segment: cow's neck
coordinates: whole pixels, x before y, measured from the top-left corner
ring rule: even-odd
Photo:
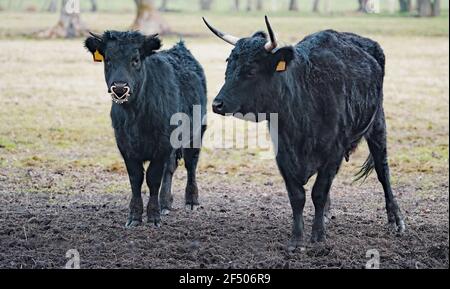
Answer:
[[[273,87],[274,91],[272,94],[272,101],[273,108],[278,114],[278,116],[281,127],[292,127],[292,125],[300,125],[305,121],[304,116],[307,109],[307,105],[302,98],[301,85],[298,79],[299,77],[297,71],[299,70],[295,67],[296,63],[292,63],[288,70],[275,76]]]

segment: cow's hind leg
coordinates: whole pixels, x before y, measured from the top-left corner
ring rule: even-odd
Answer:
[[[330,200],[330,190],[333,180],[336,175],[339,165],[334,165],[332,166],[328,166],[320,170],[318,174],[317,178],[312,191],[312,197],[315,208],[315,214],[312,231],[311,241],[312,243],[325,241],[326,236],[325,225],[326,215],[327,211],[327,207]]]
[[[161,214],[164,215],[168,215],[172,209],[173,200],[172,191],[172,182],[173,176],[177,168],[177,155],[175,150],[169,159],[166,163],[164,169],[163,177],[162,182],[159,199],[160,200]]]
[[[388,162],[386,132],[386,126],[384,114],[383,112],[380,117],[376,120],[372,129],[366,138],[373,160],[375,169],[377,173],[379,181],[381,182],[385,194],[386,206],[389,224],[396,228],[397,232],[402,232],[405,230],[405,226],[399,206],[393,193],[390,182],[390,174]]]
[[[185,162],[185,167],[187,171],[187,183],[185,191],[185,195],[186,209],[191,210],[196,210],[199,205],[199,199],[198,188],[196,180],[196,172],[200,154],[200,149],[185,149],[183,154]]]
[[[149,167],[147,171],[146,181],[150,191],[150,196],[149,201],[147,207],[147,213],[148,223],[151,223],[158,227],[161,225],[160,211],[159,198],[159,192],[161,185],[165,162],[160,160],[155,160],[151,162]]]
[[[130,209],[128,220],[125,227],[129,228],[136,227],[142,223],[143,206],[143,202],[141,192],[144,179],[144,170],[142,162],[136,160],[126,159],[125,158],[125,162],[127,169],[130,181],[132,192],[132,197],[130,203],[129,209]]]

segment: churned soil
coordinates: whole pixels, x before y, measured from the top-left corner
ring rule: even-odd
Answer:
[[[380,256],[380,268],[449,268],[449,241],[448,182],[436,183],[432,197],[415,194],[414,186],[401,186],[396,189],[408,229],[402,236],[390,231],[386,224],[382,187],[373,178],[365,185],[350,185],[337,180],[333,188],[333,220],[328,224],[327,239],[326,243],[311,245],[308,240],[311,230],[313,207],[309,198],[305,210],[306,237],[304,246],[291,253],[286,250],[291,228],[291,211],[286,192],[280,179],[259,183],[248,182],[222,177],[201,184],[201,207],[196,211],[185,211],[183,200],[184,175],[178,173],[174,184],[175,207],[171,214],[163,218],[163,225],[159,229],[147,224],[134,229],[125,229],[129,196],[127,188],[127,176],[122,172],[107,172],[100,170],[91,170],[88,177],[86,172],[73,172],[50,176],[40,172],[10,172],[8,177],[0,174],[0,268],[63,268],[68,260],[65,253],[73,248],[79,252],[81,268],[364,268],[376,249]],[[40,189],[68,175],[75,180],[67,191],[40,191]],[[108,183],[123,183],[123,190],[107,192],[102,185]],[[207,179],[206,174],[200,174],[199,179]],[[86,179],[95,180],[89,184]]]

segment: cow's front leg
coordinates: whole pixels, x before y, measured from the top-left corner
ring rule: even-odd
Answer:
[[[330,200],[329,196],[329,192],[334,178],[336,174],[337,170],[336,168],[328,168],[323,170],[319,171],[317,178],[312,191],[312,197],[315,208],[315,214],[312,231],[311,241],[312,243],[325,241],[326,236],[325,229],[325,216],[327,209],[327,204]]]
[[[302,183],[298,181],[298,179],[295,174],[299,171],[298,167],[293,162],[289,152],[282,150],[282,143],[280,143],[280,150],[277,156],[277,164],[285,182],[286,188],[287,189],[293,215],[293,220],[292,235],[288,245],[288,251],[293,251],[302,244],[304,233],[304,226],[303,211],[305,203],[305,191]]]
[[[144,171],[142,162],[135,160],[129,159],[125,159],[125,162],[129,177],[132,191],[132,197],[130,203],[129,209],[130,209],[128,220],[125,227],[129,228],[136,227],[142,223],[143,206],[143,202],[141,194],[141,191],[144,178]]]
[[[164,168],[164,161],[160,160],[155,160],[151,162],[147,171],[146,181],[150,191],[150,196],[149,201],[147,207],[147,214],[148,222],[153,224],[157,227],[160,227],[161,223],[160,211],[159,198],[159,192],[161,185]]]
[[[292,235],[288,245],[288,250],[293,251],[302,244],[303,240],[304,232],[304,226],[303,211],[305,203],[305,191],[303,186],[292,180],[285,179],[291,206],[293,214],[293,222]]]
[[[303,211],[305,203],[305,193],[304,188],[301,186],[296,188],[288,189],[289,197],[293,214],[293,223],[292,236],[289,242],[288,247],[288,251],[293,251],[302,244],[303,240],[304,232],[304,226]]]

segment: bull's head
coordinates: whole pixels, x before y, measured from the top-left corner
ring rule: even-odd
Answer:
[[[145,80],[146,74],[143,64],[145,58],[155,53],[161,46],[161,42],[157,35],[145,36],[138,32],[127,32],[108,31],[101,35],[93,34],[85,40],[85,46],[93,55],[95,61],[104,61],[105,78],[109,93],[111,93],[114,103],[121,104],[133,101],[134,96],[139,94],[141,88]]]
[[[274,112],[270,101],[276,92],[274,78],[288,69],[289,64],[294,57],[294,51],[293,47],[288,47],[278,48],[277,40],[266,15],[265,19],[268,31],[268,35],[264,32],[258,32],[248,38],[238,38],[221,32],[214,28],[203,18],[204,22],[213,33],[226,42],[235,46],[228,60],[224,86],[213,102],[213,108],[214,112],[222,115],[239,113],[244,115],[250,113],[256,114]]]

